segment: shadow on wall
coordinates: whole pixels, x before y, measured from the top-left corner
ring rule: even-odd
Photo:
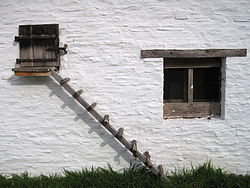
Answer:
[[[82,125],[87,125],[89,128],[88,134],[96,133],[103,141],[100,145],[101,147],[105,147],[107,145],[111,147],[117,154],[114,158],[114,161],[118,164],[121,162],[120,159],[121,156],[126,162],[133,164],[138,163],[140,163],[139,161],[134,159],[127,149],[120,144],[113,136],[114,135],[109,134],[103,126],[98,122],[79,104],[59,85],[54,80],[53,78],[49,77],[36,77],[32,76],[28,77],[18,77],[13,75],[13,76],[8,79],[8,82],[12,85],[37,85],[39,88],[39,85],[46,85],[51,91],[51,92],[48,97],[56,96],[64,103],[61,107],[62,109],[66,107],[70,108],[78,116],[74,117],[74,121],[82,120],[85,124]],[[83,112],[81,113],[79,115],[79,112]]]

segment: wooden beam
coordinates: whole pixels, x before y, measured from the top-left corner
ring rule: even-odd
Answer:
[[[218,116],[221,114],[220,103],[218,102],[199,102],[187,103],[184,102],[180,103],[165,103],[164,106],[164,117],[165,119],[184,118],[193,118],[208,117],[212,115],[214,116]]]
[[[191,102],[193,102],[193,69],[188,69],[188,100],[189,104]]]
[[[247,54],[247,49],[191,49],[183,50],[171,49],[167,50],[161,49],[155,49],[151,50],[141,50],[141,57],[144,58],[199,58],[206,57],[204,58],[211,57],[245,57]]]
[[[15,75],[18,76],[49,76],[52,74],[50,72],[44,73],[39,73],[33,72],[35,73],[27,72],[15,72]]]
[[[221,58],[164,58],[164,68],[167,69],[185,68],[206,68],[217,67],[221,67]]]

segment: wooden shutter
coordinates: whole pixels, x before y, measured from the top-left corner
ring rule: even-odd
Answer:
[[[59,69],[60,65],[59,42],[59,24],[47,24],[43,25],[19,25],[19,36],[14,39],[20,42],[20,57],[17,61],[17,64],[20,64],[20,67],[12,69],[17,73],[23,72],[34,73],[45,73],[49,71],[53,67]]]

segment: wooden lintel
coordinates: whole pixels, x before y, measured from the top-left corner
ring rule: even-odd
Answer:
[[[44,73],[39,73],[33,72],[35,73],[27,72],[15,72],[15,75],[18,76],[49,76],[52,74],[50,72]]]
[[[167,50],[161,49],[155,49],[151,50],[141,50],[141,57],[144,58],[190,58],[215,57],[245,57],[247,54],[247,49],[191,49],[183,50],[171,49]]]

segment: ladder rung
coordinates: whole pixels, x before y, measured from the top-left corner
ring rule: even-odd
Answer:
[[[133,156],[137,158],[143,162],[151,171],[165,181],[169,181],[167,177],[165,176],[164,175],[164,170],[162,165],[157,166],[153,165],[152,160],[151,162],[151,157],[148,151],[147,151],[143,154],[138,151],[137,148],[137,141],[133,140],[130,142],[126,139],[123,136],[124,129],[123,128],[119,128],[118,130],[114,129],[109,123],[109,117],[110,116],[106,115],[103,117],[96,111],[91,112],[97,104],[97,103],[94,102],[93,104],[89,105],[85,100],[81,98],[77,98],[77,101],[88,111],[92,114],[92,116],[96,118],[100,123],[104,125],[107,130],[113,135],[127,148],[132,152]],[[80,90],[76,91],[68,84],[64,84],[71,80],[68,77],[63,79],[57,72],[58,71],[56,68],[52,68],[48,71],[51,71],[51,74],[55,79],[58,82],[75,98],[79,96],[84,91]]]
[[[138,157],[136,156],[137,148],[137,141],[136,140],[132,140],[131,143],[131,150],[133,154],[134,157]]]
[[[88,106],[86,110],[90,112],[91,111],[92,111],[97,104],[95,101],[93,104],[92,103],[89,107]]]
[[[123,128],[119,128],[118,131],[117,135],[116,136],[117,138],[121,138],[123,135],[124,129]]]
[[[103,122],[102,120],[103,124],[107,125],[109,122],[109,115],[104,115]]]
[[[65,78],[59,81],[61,82],[58,82],[62,85],[68,82],[69,80],[70,82],[70,78],[68,77],[66,78]]]
[[[150,159],[151,157],[151,156],[147,150],[146,152],[144,152],[145,157]]]
[[[151,167],[152,165],[151,156],[147,150],[144,154],[147,164],[148,167]]]
[[[158,165],[159,172],[159,176],[162,177],[164,174],[164,170],[162,165]]]
[[[79,90],[72,95],[75,99],[76,98],[82,94],[83,92],[83,90],[81,89]]]

